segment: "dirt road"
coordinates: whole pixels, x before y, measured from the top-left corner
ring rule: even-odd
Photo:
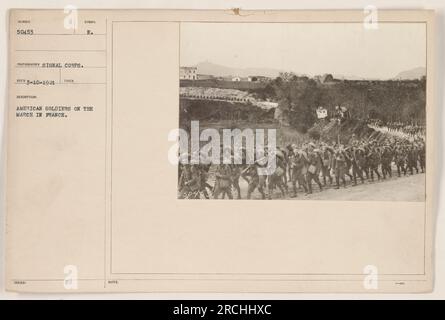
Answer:
[[[347,187],[338,190],[329,186],[321,192],[314,183],[313,190],[313,194],[305,195],[303,190],[298,190],[297,198],[292,198],[287,195],[285,199],[306,200],[329,200],[352,201],[425,201],[425,174],[415,174],[411,176],[394,177],[389,179],[372,182],[366,181],[363,185],[359,182],[357,186],[352,186],[349,181]],[[247,185],[245,181],[240,181],[241,187],[241,196],[245,199],[247,192]],[[277,190],[275,190],[272,197],[275,199],[281,199],[281,193]],[[261,199],[260,193],[256,190],[252,196],[252,199]],[[289,182],[289,190],[291,190],[291,185]]]

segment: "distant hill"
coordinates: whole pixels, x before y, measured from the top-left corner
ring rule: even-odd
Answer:
[[[278,77],[280,72],[286,72],[286,70],[282,70],[270,68],[242,68],[230,67],[206,61],[205,62],[201,62],[196,65],[199,74],[205,74],[219,77],[236,76],[244,77],[253,76],[264,76],[272,78]],[[398,73],[393,79],[406,80],[410,80],[419,79],[426,74],[426,69],[423,67],[418,67]],[[338,79],[359,80],[374,80],[352,75],[333,74],[334,78]]]
[[[419,79],[426,75],[426,69],[423,67],[417,67],[419,68],[414,68],[409,70],[403,71],[396,75],[395,79],[406,80],[410,80]]]
[[[253,76],[263,76],[270,77],[274,78],[278,76],[281,70],[272,69],[268,68],[239,68],[229,67],[212,63],[207,61],[205,62],[201,62],[196,65],[199,74],[207,74],[217,76],[238,76],[242,77]]]
[[[360,77],[352,75],[335,74],[333,74],[333,76],[335,79],[346,80],[370,80],[363,77]]]

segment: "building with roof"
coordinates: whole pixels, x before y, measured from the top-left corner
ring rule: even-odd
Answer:
[[[180,67],[180,72],[179,76],[181,80],[197,80],[198,78],[197,67]]]

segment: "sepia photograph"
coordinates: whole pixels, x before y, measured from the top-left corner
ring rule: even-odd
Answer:
[[[180,30],[179,110],[180,142],[178,176],[178,199],[278,199],[364,201],[425,201],[426,139],[426,23],[375,22],[368,25],[360,22],[320,23],[182,23]]]
[[[14,9],[8,11],[7,87],[5,157],[5,232],[4,287],[11,295],[95,293],[165,295],[246,297],[250,295],[284,297],[319,294],[349,296],[387,294],[440,294],[441,251],[436,249],[444,242],[440,227],[440,173],[441,62],[436,47],[442,35],[435,28],[441,14],[432,10],[386,10],[370,5],[353,9],[261,9],[169,10],[86,9],[69,6],[63,9]],[[219,316],[216,305],[198,309],[193,304],[180,303],[170,310],[169,315]],[[272,310],[262,303],[248,307],[235,303],[230,315],[251,315]]]

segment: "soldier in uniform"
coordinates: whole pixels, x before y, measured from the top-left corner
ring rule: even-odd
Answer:
[[[392,173],[391,164],[393,157],[392,151],[389,146],[384,146],[383,149],[381,157],[382,169],[383,179],[386,179],[386,176],[392,177]]]
[[[321,159],[321,171],[323,179],[323,184],[326,188],[326,178],[330,179],[329,180],[330,185],[332,185],[333,181],[333,179],[331,175],[330,176],[330,172],[332,161],[332,151],[325,145],[324,144],[321,148],[321,155],[320,153]]]
[[[364,177],[366,174],[366,179],[370,180],[369,179],[369,170],[367,164],[366,152],[364,148],[360,147],[354,149],[354,157],[355,157],[358,170],[360,173],[362,178],[362,183],[364,183]]]
[[[211,193],[212,187],[207,183],[209,168],[210,170],[210,165],[206,164],[201,164],[199,165],[195,165],[198,167],[200,178],[200,193],[202,193],[206,199],[209,199],[209,194],[207,190]]]
[[[260,150],[256,152],[256,155],[257,159],[255,162],[258,178],[258,189],[265,190],[266,190],[267,179],[267,175],[265,174],[260,174],[260,170],[264,171],[262,173],[266,170],[268,165],[269,165],[267,159],[268,159],[267,155],[268,151],[266,146],[264,150]]]
[[[180,199],[184,199],[186,196],[186,190],[185,185],[187,181],[191,178],[190,169],[189,165],[185,164],[179,164],[180,171],[179,169],[180,174],[178,182],[178,186],[179,196]]]
[[[241,176],[241,172],[243,167],[243,163],[245,163],[245,151],[243,148],[241,151],[236,153],[232,153],[231,158],[231,164],[229,165],[231,170],[231,177],[232,185],[235,190],[237,193],[237,199],[241,199],[241,191],[239,183],[239,180]]]
[[[293,193],[293,197],[297,197],[297,189],[296,185],[298,181],[299,186],[303,187],[306,193],[308,192],[304,175],[304,169],[306,165],[306,160],[301,151],[295,148],[290,155],[289,159],[290,163],[292,183]]]
[[[342,146],[339,146],[335,151],[333,159],[333,164],[332,169],[334,172],[336,180],[336,189],[340,189],[340,179],[342,180],[344,188],[345,187],[346,188],[345,172],[346,168],[346,159],[343,148]]]
[[[410,145],[408,148],[408,154],[407,165],[409,170],[412,176],[414,173],[414,168],[416,171],[416,173],[419,173],[419,170],[417,164],[419,155],[417,150],[416,149],[413,145]]]
[[[355,157],[355,149],[353,145],[345,149],[345,154],[346,162],[347,166],[346,167],[347,173],[350,177],[353,182],[353,186],[357,186],[357,177],[358,175],[361,180],[362,184],[364,183],[364,179],[362,173],[362,171],[360,170]],[[348,174],[349,172],[350,169],[352,169],[352,176]]]
[[[406,159],[407,161],[406,155],[406,151],[405,151],[403,146],[397,146],[395,150],[395,154],[394,158],[397,169],[398,177],[402,177],[401,176],[402,171],[405,176],[406,176],[407,171],[406,168]]]
[[[184,154],[180,154],[178,160],[178,191],[181,192],[181,190],[184,186],[184,172],[186,169],[184,168],[188,165],[189,157],[188,153],[182,153]]]
[[[295,145],[293,146],[289,144],[289,145],[286,146],[287,162],[287,171],[288,181],[292,181],[292,174],[291,163],[291,159],[290,159],[293,155],[293,150]]]
[[[308,187],[309,192],[307,193],[311,194],[312,192],[312,179],[319,187],[320,191],[322,191],[323,187],[320,181],[319,180],[319,176],[321,168],[321,158],[319,154],[319,150],[318,149],[314,149],[315,146],[313,144],[309,144],[308,149],[308,166],[306,175],[306,179]]]
[[[287,187],[284,181],[283,177],[285,174],[286,170],[286,166],[284,158],[284,155],[280,153],[277,153],[276,158],[276,166],[275,171],[268,176],[268,198],[271,199],[274,188],[277,187],[279,188],[281,192],[283,197],[285,197],[287,189]]]
[[[263,181],[260,181],[260,177],[257,170],[257,163],[249,165],[241,172],[241,175],[248,183],[247,199],[251,199],[251,196],[257,187],[262,197],[262,199],[265,199],[264,186],[265,188]]]
[[[375,145],[375,143],[372,143],[369,150],[368,156],[368,160],[371,178],[372,181],[374,181],[374,172],[377,176],[380,181],[381,177],[378,171],[378,168],[381,161],[381,158],[380,153],[378,149]]]
[[[200,180],[200,193],[203,194],[206,199],[209,199],[209,193],[212,193],[212,187],[207,181],[209,176],[209,172],[211,165],[211,161],[208,156],[208,155],[204,153],[200,153],[200,162],[198,165],[194,165],[198,168],[199,172]]]
[[[201,180],[198,167],[194,165],[184,165],[183,167],[182,174],[180,180],[180,185],[182,186],[180,190],[180,198],[182,199],[186,198],[191,199],[199,199],[200,196]]]
[[[287,170],[289,158],[288,160],[288,152],[286,148],[283,148],[277,147],[277,151],[276,155],[281,158],[280,161],[281,166],[284,171],[284,173],[282,176],[283,183],[287,191],[287,182],[290,181],[290,180],[287,175]]]
[[[344,150],[345,162],[346,165],[345,170],[345,175],[347,175],[349,177],[350,181],[353,181],[353,175],[350,174],[353,165],[352,160],[352,156],[350,156],[349,152],[349,148],[345,148]]]
[[[241,192],[240,188],[239,181],[241,174],[242,169],[242,165],[238,164],[232,164],[231,166],[230,164],[231,170],[231,176],[232,184],[237,193],[237,199],[241,199]]]
[[[219,195],[222,194],[222,199],[224,199],[226,195],[227,195],[229,199],[233,199],[233,197],[231,191],[232,182],[231,169],[229,164],[219,164],[216,170],[216,182],[214,194],[214,199],[218,199]]]
[[[422,142],[420,143],[419,154],[419,161],[422,173],[424,173],[425,172],[426,154],[425,144]]]

